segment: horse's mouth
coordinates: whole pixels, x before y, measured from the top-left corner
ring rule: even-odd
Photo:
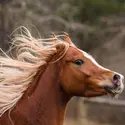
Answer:
[[[113,87],[105,86],[104,89],[107,95],[110,95],[111,97],[115,97],[115,96],[120,94],[122,91],[122,90],[119,86],[117,89],[114,85]]]
[[[109,87],[105,86],[107,87],[104,87],[104,89],[107,95],[110,95],[111,97],[115,97],[116,94],[112,92],[112,91]]]

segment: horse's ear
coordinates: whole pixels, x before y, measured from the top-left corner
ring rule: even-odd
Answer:
[[[71,44],[72,42],[68,33],[64,32],[64,41],[65,41]]]
[[[74,46],[76,45],[72,42],[68,33],[64,32],[65,37],[64,35],[64,41],[68,43],[73,46]]]
[[[56,47],[56,52],[53,57],[51,61],[51,63],[57,62],[59,60],[65,55],[66,50],[67,50],[65,45],[63,44],[58,44]]]

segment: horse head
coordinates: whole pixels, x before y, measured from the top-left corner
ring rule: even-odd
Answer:
[[[77,96],[87,97],[91,97],[103,95],[108,95],[106,94],[113,96],[120,94],[123,90],[124,87],[123,82],[124,78],[123,75],[120,74],[111,70],[105,68],[98,64],[94,58],[92,56],[85,52],[77,48],[71,41],[69,37],[69,36],[66,35],[64,40],[70,44],[69,48],[63,59],[63,63],[62,70],[60,76],[62,81],[61,83],[65,91],[69,94]]]
[[[16,56],[15,58],[8,56],[5,52],[1,50],[5,56],[0,56],[0,119],[0,125],[11,125],[10,121],[15,124],[18,125],[26,124],[29,125],[33,124],[38,125],[40,124],[45,125],[62,125],[65,113],[66,106],[71,97],[73,96],[92,97],[104,95],[109,95],[114,96],[119,94],[123,91],[124,87],[123,83],[124,77],[120,74],[111,70],[105,68],[98,64],[92,56],[76,47],[72,42],[67,32],[62,35],[53,35],[53,37],[45,39],[37,39],[33,38],[28,30],[24,27],[21,27],[25,30],[21,30],[21,34],[16,34],[13,40],[10,50],[16,47]],[[8,111],[10,116],[11,111],[11,117],[8,117]]]

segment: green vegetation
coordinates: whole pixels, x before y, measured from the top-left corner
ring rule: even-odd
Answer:
[[[58,15],[66,19],[67,20],[73,20],[83,22],[97,22],[101,16],[107,16],[113,14],[117,14],[121,12],[125,11],[125,1],[123,0],[68,0],[68,2],[65,2],[60,8],[57,13],[57,15]]]

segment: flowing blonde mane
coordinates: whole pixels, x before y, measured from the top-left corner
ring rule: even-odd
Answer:
[[[39,69],[39,67],[45,66],[48,62],[49,59],[53,57],[53,55],[57,53],[57,47],[60,46],[64,46],[64,51],[63,49],[62,53],[58,59],[54,61],[57,61],[64,56],[64,55],[67,51],[69,46],[69,43],[66,42],[62,39],[60,39],[60,36],[56,36],[56,35],[50,38],[44,39],[35,39],[35,38],[31,36],[31,34],[28,30],[28,29],[22,26],[17,29],[20,30],[20,34],[14,32],[14,37],[12,40],[12,45],[10,49],[10,50],[14,49],[16,54],[16,56],[14,57],[8,56],[8,54],[7,54],[1,50],[2,53],[0,57],[0,116],[8,110],[10,109],[17,104],[17,103],[21,98],[23,95],[25,91],[32,82],[35,76]]]

